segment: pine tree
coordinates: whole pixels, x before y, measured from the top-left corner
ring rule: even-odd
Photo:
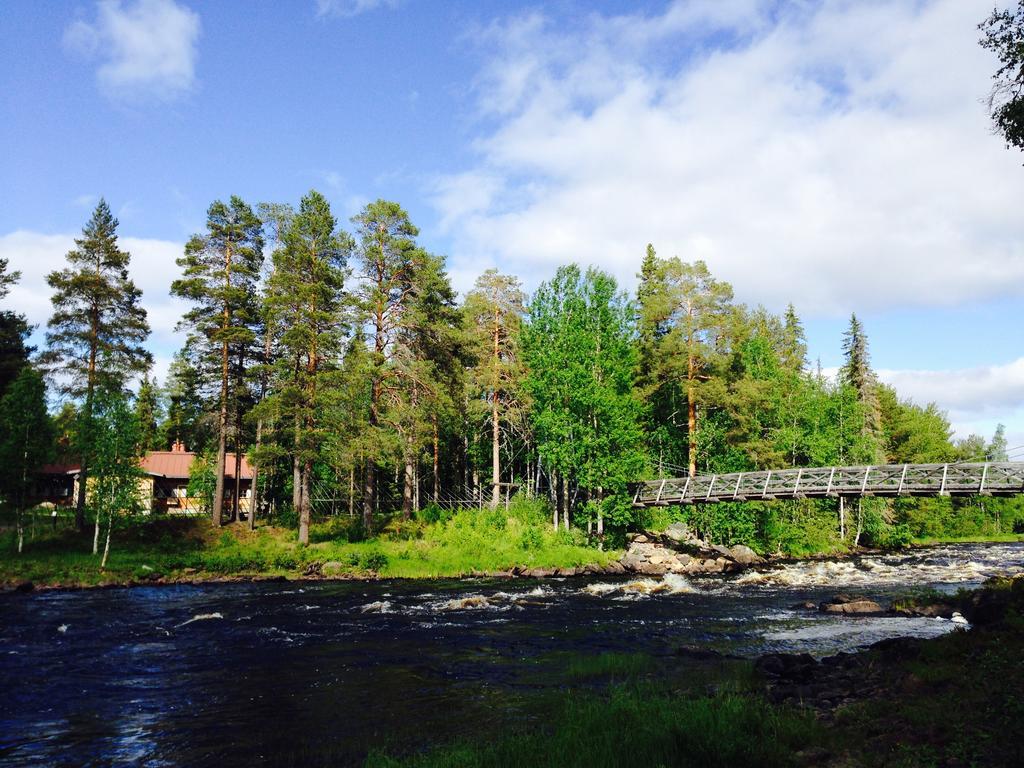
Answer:
[[[54,293],[51,299],[54,311],[48,323],[47,348],[41,358],[42,365],[60,382],[63,393],[83,402],[82,424],[90,425],[93,398],[97,387],[121,387],[133,376],[147,371],[152,363],[152,355],[142,346],[150,333],[145,311],[140,302],[141,292],[128,276],[130,254],[119,249],[117,239],[117,221],[106,202],[101,199],[75,248],[67,253],[68,267],[47,275],[47,281]],[[78,441],[81,463],[76,519],[79,528],[83,527],[89,464],[94,436],[86,429]]]
[[[525,311],[525,296],[516,277],[500,275],[495,269],[489,269],[476,279],[474,289],[467,294],[464,306],[465,327],[473,363],[468,372],[470,395],[477,402],[485,403],[489,412],[491,431],[492,507],[496,507],[500,499],[500,445],[501,423],[508,423],[518,416],[523,404],[522,382],[524,371],[519,348],[519,338],[522,317]]]
[[[403,517],[408,520],[414,507],[418,508],[418,454],[425,444],[432,443],[434,492],[436,497],[440,481],[439,450],[440,415],[452,413],[461,387],[463,357],[461,331],[462,322],[455,295],[446,272],[443,257],[423,253],[412,284],[413,300],[403,320],[397,339],[394,372],[399,383],[396,414],[403,436]]]
[[[46,409],[46,393],[43,378],[30,366],[25,366],[0,400],[0,486],[4,500],[17,510],[17,552],[22,553],[24,538],[23,514],[26,506],[26,495],[40,466],[51,456],[53,448],[53,435],[52,424]]]
[[[415,299],[414,288],[417,275],[427,254],[414,243],[419,231],[410,221],[406,212],[396,203],[379,200],[369,204],[353,220],[356,226],[358,239],[358,295],[360,307],[366,320],[371,356],[369,363],[370,388],[367,447],[370,451],[365,458],[363,505],[363,524],[367,531],[372,530],[374,509],[376,504],[378,463],[392,450],[403,451],[382,427],[389,399],[399,392],[390,386],[397,374],[395,353],[400,350],[395,343],[406,326],[406,318]]]
[[[293,457],[298,488],[299,542],[305,545],[309,541],[310,497],[313,465],[324,439],[318,409],[325,374],[339,356],[344,335],[346,300],[343,292],[348,257],[354,246],[351,237],[338,229],[327,200],[318,192],[312,190],[302,201],[283,238],[284,246],[274,253],[274,272],[269,282],[266,300],[270,316],[281,328],[280,344],[284,352],[282,378],[277,396],[282,417],[293,429]]]
[[[181,325],[189,330],[190,342],[198,346],[202,377],[219,382],[217,434],[218,444],[215,491],[212,512],[214,525],[222,525],[226,447],[229,428],[229,413],[237,398],[233,397],[241,386],[241,375],[245,368],[246,353],[256,341],[254,326],[258,321],[257,287],[262,261],[263,238],[261,232],[262,223],[245,202],[234,195],[227,204],[216,200],[208,209],[206,234],[193,236],[187,244],[184,255],[176,261],[183,270],[183,277],[172,282],[171,293],[188,300],[195,306],[184,315]],[[236,430],[236,457],[240,455],[239,436]]]
[[[677,258],[659,260],[650,252],[645,294],[641,295],[641,337],[654,333],[656,348],[646,353],[657,384],[648,388],[648,398],[660,387],[672,387],[681,380],[687,416],[687,459],[691,476],[696,475],[699,444],[699,407],[709,399],[708,385],[717,383],[713,375],[716,366],[722,362],[728,323],[731,317],[732,287],[714,278],[703,261],[686,263]]]

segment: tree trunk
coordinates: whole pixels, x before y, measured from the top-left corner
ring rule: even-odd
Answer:
[[[568,531],[570,524],[570,512],[569,483],[567,478],[562,478],[562,493],[563,499],[562,510],[564,530]]]
[[[433,437],[433,476],[432,499],[436,505],[439,500],[440,479],[439,460],[439,428],[437,414],[432,415]]]
[[[108,528],[106,536],[105,545],[100,567],[101,571],[105,569],[110,550],[112,527],[114,510],[113,509],[113,501],[111,504],[111,508],[108,514]]]
[[[497,508],[500,500],[500,433],[497,394],[496,392],[492,394],[492,493],[491,504],[492,508]]]
[[[350,518],[354,516],[354,502],[355,480],[355,469],[354,464],[350,467],[349,478],[349,489],[348,512]]]
[[[697,442],[696,438],[697,432],[697,409],[693,384],[691,381],[688,387],[688,467],[689,477],[695,477],[697,473]]]
[[[300,544],[305,545],[309,544],[310,510],[310,487],[312,471],[312,462],[307,460],[301,470],[301,474],[299,512],[299,525],[298,540]]]
[[[232,512],[232,520],[241,520],[240,500],[241,495],[241,447],[239,439],[236,433],[235,446],[234,469],[234,486],[233,490],[234,508]],[[236,423],[236,429],[240,431],[240,423]]]
[[[218,527],[222,525],[223,500],[225,480],[226,446],[226,436],[228,420],[228,346],[226,342],[222,346],[222,375],[218,429],[218,446],[215,487],[212,514],[213,526]]]
[[[559,526],[559,517],[561,502],[561,496],[559,490],[561,479],[557,473],[552,472],[550,476],[551,480],[550,486],[553,493],[552,507],[553,513],[553,528],[556,533]]]
[[[255,522],[259,500],[258,484],[260,471],[258,464],[253,464],[253,474],[251,482],[250,505],[248,520],[250,530],[255,530],[256,526]],[[255,443],[257,454],[261,445],[263,424],[262,418],[257,420],[256,439]]]
[[[301,505],[302,487],[302,474],[301,463],[298,451],[299,438],[297,433],[296,438],[296,452],[293,458],[293,510],[298,514]]]
[[[697,417],[696,390],[697,362],[694,348],[693,323],[693,307],[688,303],[687,312],[690,327],[687,342],[688,347],[687,364],[688,433],[688,451],[689,477],[695,477],[697,473]]]
[[[368,534],[372,531],[373,523],[374,502],[376,489],[375,486],[375,467],[372,459],[367,458],[364,473],[363,515],[362,517],[364,530]]]
[[[414,482],[413,459],[411,441],[407,439],[407,443],[404,461],[403,490],[402,516],[403,520],[410,520],[413,506],[413,486]]]

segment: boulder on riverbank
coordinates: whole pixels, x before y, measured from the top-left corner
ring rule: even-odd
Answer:
[[[881,615],[887,612],[880,604],[863,596],[837,595],[830,599],[820,604],[819,608],[823,613],[854,615]]]
[[[734,571],[765,562],[751,549],[743,545],[728,547],[707,544],[690,531],[684,523],[673,523],[661,534],[649,532],[634,534],[629,537],[629,546],[619,562],[624,570],[645,575],[726,573]]]

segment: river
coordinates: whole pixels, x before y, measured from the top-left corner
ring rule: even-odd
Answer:
[[[791,564],[729,576],[591,579],[252,583],[160,586],[0,595],[0,763],[7,765],[136,765],[159,766],[302,765],[311,757],[341,765],[359,761],[368,748],[410,749],[536,718],[536,693],[565,689],[568,660],[605,652],[644,653],[670,660],[680,646],[694,646],[747,656],[782,650],[825,656],[895,636],[932,637],[952,630],[952,623],[938,619],[836,617],[793,608],[797,602],[822,600],[841,591],[884,600],[919,586],[949,591],[978,584],[991,575],[1024,571],[1024,544],[938,546],[905,554]]]

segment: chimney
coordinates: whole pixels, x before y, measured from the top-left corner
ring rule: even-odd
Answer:
[[[185,446],[180,440],[176,440],[172,446],[172,452],[178,453],[182,453],[186,452]]]

